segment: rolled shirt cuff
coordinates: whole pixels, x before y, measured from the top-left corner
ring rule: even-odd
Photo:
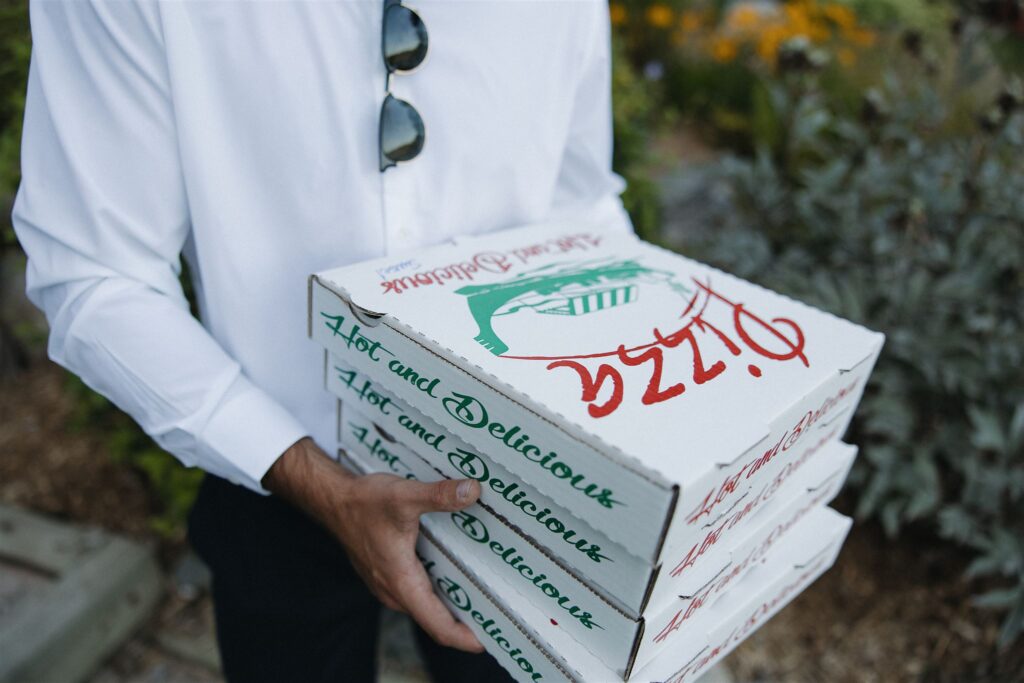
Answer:
[[[240,374],[232,384],[198,436],[197,464],[212,473],[263,495],[270,494],[261,484],[261,480],[272,465],[288,448],[302,438],[309,435],[309,431],[288,411],[245,377]]]

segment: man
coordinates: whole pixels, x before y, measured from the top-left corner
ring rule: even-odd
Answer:
[[[611,171],[608,8],[597,2],[421,2],[415,14],[394,0],[218,1],[34,0],[31,5],[33,40],[22,155],[23,181],[14,207],[13,222],[29,259],[27,291],[50,321],[49,355],[130,414],[160,445],[185,463],[209,471],[190,522],[191,540],[213,571],[213,593],[225,673],[230,681],[373,680],[378,602],[408,613],[438,644],[421,639],[432,675],[443,682],[492,680],[504,675],[489,658],[455,652],[482,650],[472,633],[445,610],[413,552],[420,513],[465,508],[480,495],[477,482],[415,483],[384,475],[355,478],[334,463],[334,403],[322,389],[322,354],[305,338],[306,278],[312,271],[416,248],[463,233],[484,232],[583,211],[613,214],[629,229],[618,195],[623,183]],[[180,253],[191,267],[202,324],[192,317],[178,280]]]

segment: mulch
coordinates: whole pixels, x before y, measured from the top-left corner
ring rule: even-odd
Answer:
[[[893,682],[962,683],[1011,683],[1024,680],[1024,638],[1005,650],[998,647],[1000,614],[971,606],[970,596],[976,588],[962,578],[967,559],[920,530],[909,530],[897,540],[888,540],[877,524],[855,524],[835,566],[733,653],[727,663],[739,682],[778,681],[789,683],[888,683]],[[837,507],[847,515],[852,510],[852,500],[841,500]]]
[[[141,473],[112,461],[101,433],[87,428],[75,430],[70,427],[74,411],[74,403],[66,389],[69,376],[62,370],[47,361],[38,361],[28,369],[0,381],[0,502],[23,506],[64,520],[99,526],[134,537],[151,534],[148,519],[155,509]]]

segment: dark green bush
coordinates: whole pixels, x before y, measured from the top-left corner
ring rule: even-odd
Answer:
[[[152,528],[161,534],[173,538],[180,538],[184,531],[184,522],[193,502],[203,475],[201,470],[187,468],[155,444],[138,426],[134,421],[103,397],[91,390],[76,377],[68,375],[67,390],[75,401],[75,408],[69,428],[75,430],[93,430],[103,434],[113,461],[135,469],[142,473],[156,504],[154,513],[149,521]]]
[[[640,236],[649,237],[655,236],[660,220],[660,207],[656,185],[650,177],[651,164],[650,141],[652,134],[663,121],[657,90],[653,84],[640,76],[625,56],[620,43],[616,40],[613,64],[612,82],[613,98],[613,120],[615,140],[614,157],[614,169],[627,180],[627,189],[623,196],[623,202],[631,217],[635,228]]]
[[[20,176],[19,156],[25,93],[31,44],[29,32],[27,2],[13,2],[9,0],[1,0],[0,5],[0,197],[9,198],[14,195]],[[9,229],[9,215],[4,215],[2,221],[5,233],[4,244],[10,244],[14,241]]]
[[[911,521],[929,525],[943,537],[968,548],[976,556],[967,573],[979,582],[978,604],[1005,609],[1004,642],[1024,631],[1024,92],[1020,81],[1002,74],[966,34],[952,76],[912,57],[903,73],[889,73],[882,86],[867,93],[859,115],[837,113],[823,96],[814,71],[788,74],[772,88],[772,101],[784,126],[779,147],[750,159],[726,158],[712,172],[731,200],[715,213],[710,231],[679,246],[697,257],[886,333],[888,340],[854,426],[853,440],[864,449],[852,481],[859,497],[858,515],[877,517],[892,536]],[[981,104],[970,118],[964,116],[972,92]]]
[[[19,177],[19,156],[22,116],[30,50],[27,3],[0,0],[0,211],[4,212],[0,220],[0,377],[8,376],[27,364],[28,352],[19,332],[19,321],[9,319],[4,314],[9,308],[5,303],[4,284],[13,279],[3,271],[13,265],[7,254],[16,254],[17,244],[9,221],[10,208]]]

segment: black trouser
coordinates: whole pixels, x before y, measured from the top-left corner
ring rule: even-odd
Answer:
[[[272,496],[267,498],[208,474],[189,519],[189,535],[194,548],[211,569],[213,576],[212,590],[224,676],[230,683],[289,682],[318,683],[367,682],[376,680],[376,646],[380,606],[353,569],[338,541],[294,507]],[[417,643],[433,679],[439,683],[510,681],[508,674],[487,654],[474,655],[439,646],[417,627]]]

